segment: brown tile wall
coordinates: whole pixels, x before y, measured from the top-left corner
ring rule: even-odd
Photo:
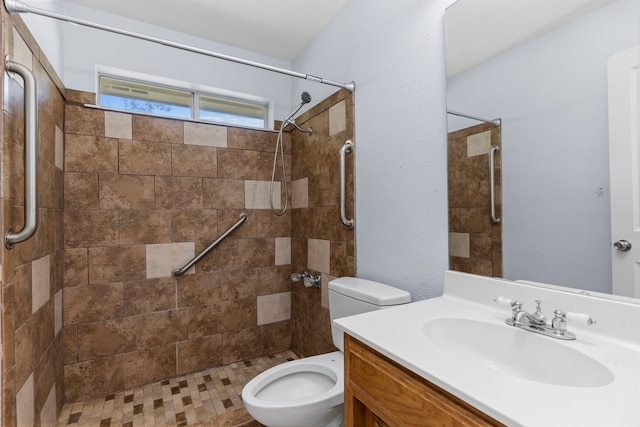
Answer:
[[[2,7],[2,57],[8,54],[34,72],[37,82],[38,133],[38,226],[34,236],[8,250],[2,244],[2,320],[2,418],[0,423],[4,426],[54,424],[63,404],[62,280],[63,270],[63,208],[62,133],[64,118],[63,86],[21,19],[16,16],[9,16]],[[9,227],[16,231],[22,229],[24,206],[24,94],[21,77],[5,73],[2,61],[2,115],[0,122],[2,133],[2,206],[1,225],[2,236]]]
[[[71,92],[66,109],[66,139],[64,187],[64,302],[65,394],[67,402],[81,400],[223,364],[291,349],[290,253],[285,254],[286,263],[281,263],[276,243],[284,239],[286,252],[291,234],[291,212],[278,218],[264,205],[277,133],[201,124],[134,114],[115,113],[82,106],[80,102],[93,101],[88,93]],[[171,269],[180,267],[236,222],[244,210],[250,218],[196,265],[194,273],[177,280],[170,277]],[[286,165],[291,170],[290,135],[286,135]]]
[[[292,251],[293,271],[298,272],[305,270],[322,274],[322,288],[305,288],[299,281],[292,285],[292,312],[293,326],[292,349],[301,356],[309,356],[334,351],[329,314],[327,283],[335,277],[356,275],[354,229],[348,230],[340,221],[339,204],[339,150],[346,140],[354,141],[354,113],[353,94],[343,89],[306,112],[297,122],[303,128],[312,127],[313,133],[310,137],[296,130],[292,134],[293,178]],[[354,218],[354,160],[355,154],[347,154],[347,218]]]
[[[501,128],[485,123],[448,134],[448,192],[449,214],[449,263],[452,270],[497,277],[502,277],[502,226],[493,224],[490,218],[489,170],[488,151],[491,145],[501,145]],[[501,217],[502,196],[501,185],[501,154],[497,153],[495,158],[496,200],[496,216]]]

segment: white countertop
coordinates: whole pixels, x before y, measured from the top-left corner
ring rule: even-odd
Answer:
[[[508,426],[596,426],[640,426],[640,322],[640,305],[588,297],[551,288],[545,288],[460,273],[447,272],[444,296],[340,319],[334,321],[341,329],[388,357]],[[423,325],[431,320],[445,318],[471,319],[511,328],[503,322],[510,314],[510,310],[494,305],[491,299],[497,295],[521,300],[527,309],[533,312],[534,304],[527,300],[531,297],[544,300],[543,310],[549,317],[555,308],[574,311],[585,309],[598,323],[592,326],[568,325],[578,338],[574,341],[565,341],[543,337],[583,353],[603,364],[613,373],[615,379],[607,385],[596,387],[582,387],[562,386],[533,381],[506,373],[487,364],[473,363],[467,354],[445,350],[428,339],[423,332]],[[522,330],[517,331],[523,334],[542,336]],[[635,336],[636,340],[629,340],[626,336]]]

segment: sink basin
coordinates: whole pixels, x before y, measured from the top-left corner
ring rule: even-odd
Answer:
[[[459,318],[438,318],[424,324],[423,331],[426,338],[448,353],[457,356],[465,363],[477,363],[500,372],[528,380],[559,386],[584,387],[600,387],[612,383],[614,376],[610,370],[596,360],[570,347],[571,343],[567,344],[559,341],[510,326]]]

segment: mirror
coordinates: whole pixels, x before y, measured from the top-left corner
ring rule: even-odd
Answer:
[[[501,118],[502,218],[502,276],[511,280],[527,280],[604,293],[612,293],[612,254],[610,221],[607,83],[607,58],[617,52],[639,44],[640,1],[634,0],[459,0],[446,11],[447,69],[447,109],[487,119]],[[448,114],[448,131],[452,132],[481,123]]]

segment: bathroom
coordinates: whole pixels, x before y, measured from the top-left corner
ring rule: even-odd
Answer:
[[[300,357],[332,351],[325,285],[333,278],[356,275],[406,289],[416,301],[442,295],[444,271],[448,269],[447,104],[444,15],[452,0],[375,2],[348,0],[317,35],[289,60],[250,52],[80,6],[73,1],[37,1],[32,5],[155,35],[342,82],[356,81],[355,92],[271,73],[29,15],[10,16],[3,10],[3,46],[16,62],[30,63],[38,81],[41,173],[40,222],[35,238],[2,252],[3,290],[2,425],[53,425],[65,403],[97,397],[211,367],[289,351]],[[313,130],[311,137],[296,131],[284,134],[285,161],[294,201],[286,215],[275,217],[264,202],[264,184],[269,182],[277,132],[217,126],[84,107],[95,102],[97,65],[107,72],[118,70],[217,87],[275,100],[273,119],[280,120],[299,103],[301,92],[311,93],[312,101],[296,122]],[[4,73],[3,230],[22,226],[22,178],[10,174],[22,157],[22,141],[22,129],[11,119],[21,114],[20,85]],[[340,223],[337,196],[323,190],[336,182],[339,146],[351,138],[357,146],[348,156],[347,217],[355,217],[356,227],[351,231]],[[198,273],[174,281],[166,270],[184,262],[226,230],[246,209],[250,218],[201,262]],[[305,268],[322,274],[322,289],[306,288],[290,281],[290,274]],[[149,270],[149,253],[155,249],[158,272]],[[231,398],[225,413],[234,414],[237,404]],[[32,289],[32,283],[49,283],[48,289]],[[178,19],[188,20],[189,10],[181,10]],[[308,187],[307,201],[297,192]],[[262,194],[248,194],[259,186]]]

